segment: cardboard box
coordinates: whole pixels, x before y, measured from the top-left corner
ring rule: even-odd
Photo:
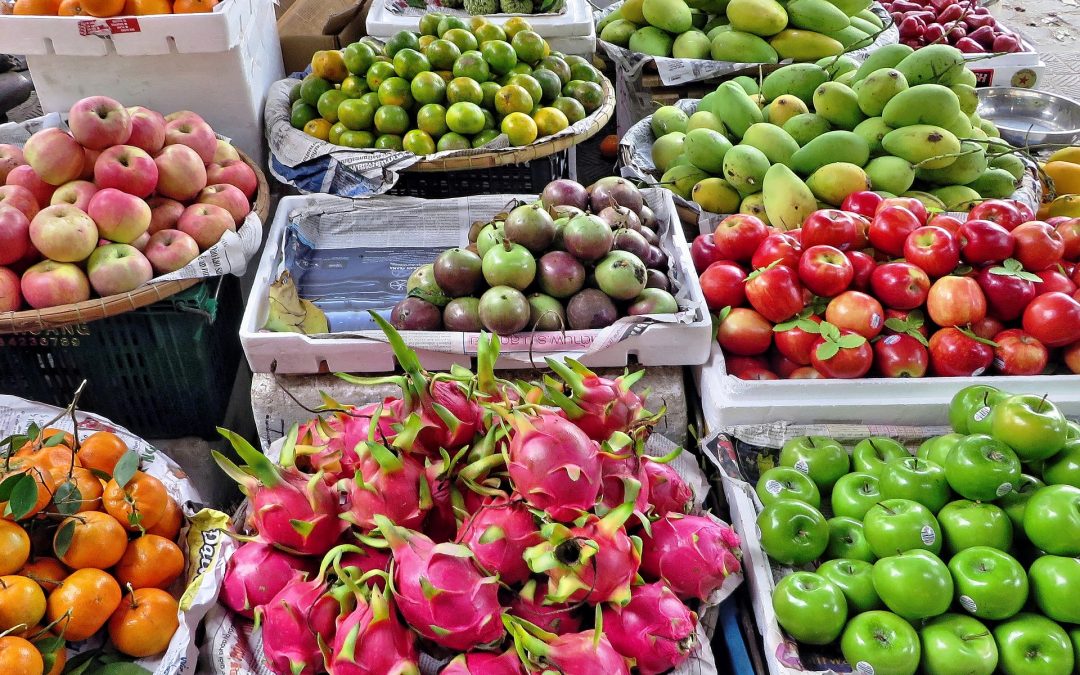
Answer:
[[[286,75],[307,69],[314,51],[343,48],[365,35],[365,22],[371,0],[284,0],[291,3],[281,16],[277,23]]]

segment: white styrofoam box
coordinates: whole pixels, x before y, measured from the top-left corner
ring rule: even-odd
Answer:
[[[644,191],[655,211],[658,205],[655,200],[667,199],[671,217],[661,225],[661,239],[669,232],[676,245],[664,249],[670,256],[672,273],[686,286],[689,295],[699,308],[691,324],[648,321],[632,325],[614,342],[595,352],[586,352],[604,333],[600,330],[571,330],[560,332],[521,333],[500,337],[500,357],[495,366],[500,369],[528,367],[531,361],[543,365],[543,358],[570,356],[591,367],[623,367],[634,357],[642,365],[697,365],[707,359],[711,333],[711,322],[678,218],[667,190],[655,189]],[[344,335],[308,336],[297,333],[261,332],[268,315],[268,291],[282,264],[282,243],[291,212],[310,205],[306,197],[285,197],[279,202],[240,328],[240,339],[252,371],[284,374],[330,372],[387,372],[396,368],[392,352],[381,331],[359,331]],[[447,371],[455,364],[469,366],[475,356],[479,333],[407,331],[401,335],[429,371]],[[440,200],[428,200],[426,208],[434,208]],[[399,226],[387,223],[388,230]],[[349,200],[324,196],[323,199]],[[405,199],[379,197],[371,199]]]
[[[225,0],[210,13],[93,19],[74,17],[0,16],[0,42],[4,52],[25,55],[44,112],[66,112],[75,101],[91,95],[107,95],[128,106],[142,105],[165,113],[187,109],[198,112],[211,126],[260,163],[264,160],[262,127],[263,107],[270,84],[285,77],[272,0]]]

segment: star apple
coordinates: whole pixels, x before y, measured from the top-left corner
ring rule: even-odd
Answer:
[[[929,343],[931,370],[935,375],[950,377],[974,377],[982,374],[991,366],[993,359],[993,348],[955,327],[948,327],[936,331],[931,337]]]
[[[39,209],[39,205],[33,193],[28,189],[20,185],[9,185],[0,186],[0,206],[6,206],[15,208],[24,214],[28,220],[32,219]]]
[[[856,672],[895,675],[914,675],[919,666],[921,651],[918,635],[909,623],[892,612],[876,610],[861,613],[851,618],[841,635],[841,650],[844,657]]]
[[[872,217],[883,200],[883,196],[871,191],[859,191],[848,195],[842,202],[841,209],[846,212],[853,212],[868,218]]]
[[[697,235],[691,244],[691,258],[695,268],[695,271],[699,274],[703,273],[712,263],[724,260],[719,254],[714,242],[713,235],[710,233]]]
[[[854,272],[851,288],[865,292],[871,289],[871,283],[872,275],[877,265],[873,258],[867,254],[861,251],[846,251],[845,255],[852,264]]]
[[[103,150],[108,147],[126,143],[131,134],[132,128],[130,113],[119,102],[104,96],[94,96],[78,100],[69,110],[68,125],[75,140],[84,147],[96,150]]]
[[[904,310],[914,309],[924,304],[928,296],[931,283],[925,271],[910,262],[891,262],[877,266],[871,275],[870,282],[874,295],[890,308]]]
[[[19,261],[30,252],[32,245],[29,232],[30,228],[30,221],[23,212],[11,206],[6,206],[0,201],[0,266],[10,265]]]
[[[854,470],[879,476],[888,461],[910,457],[911,455],[903,445],[891,438],[878,436],[864,439],[860,441],[853,447],[851,455]]]
[[[130,292],[153,278],[153,271],[150,263],[140,251],[128,244],[117,243],[98,247],[91,255],[87,264],[88,277],[93,288],[101,297]]]
[[[921,550],[911,550],[906,552],[883,558],[874,563],[872,575],[875,589],[886,607],[901,617],[909,621],[931,618],[947,611],[953,600],[954,583],[948,567],[932,552]]]
[[[874,343],[874,363],[879,373],[885,377],[923,377],[926,373],[929,366],[929,350],[915,338],[909,335],[902,335],[894,334],[885,336]]]
[[[826,245],[842,251],[853,249],[858,237],[857,223],[850,213],[841,210],[831,209],[821,209],[809,215],[803,223],[801,240],[804,248],[809,249],[818,245]]]
[[[829,541],[824,556],[831,559],[844,558],[873,562],[876,558],[871,551],[865,538],[864,527],[860,521],[852,518],[838,516],[828,519],[827,523],[829,530]]]
[[[1001,497],[1014,489],[1019,480],[1021,472],[1020,461],[1015,452],[1005,443],[983,434],[972,434],[958,444],[949,455],[944,470],[949,486],[958,494],[966,499],[988,501]]]
[[[1057,622],[1080,624],[1080,605],[1075,600],[1075,589],[1080,588],[1080,558],[1045,555],[1039,557],[1031,564],[1028,573],[1032,594],[1037,605],[1044,615]]]
[[[1077,335],[1080,335],[1080,301],[1060,292],[1053,292],[1040,295],[1033,299],[1024,310],[1022,322],[1024,330],[1050,348],[1063,347],[1077,341]]]
[[[838,295],[847,289],[854,277],[854,270],[848,258],[836,247],[825,245],[815,245],[806,249],[800,259],[798,270],[799,279],[807,289],[819,296],[830,297]]]
[[[789,233],[775,232],[766,237],[760,244],[753,254],[750,265],[755,269],[766,267],[775,262],[793,269],[797,269],[802,250],[800,242]]]
[[[746,299],[744,287],[746,274],[738,265],[729,261],[720,261],[711,264],[701,275],[699,279],[706,302],[710,310],[716,311],[726,307],[738,307],[744,305]]]
[[[865,517],[866,512],[881,500],[878,477],[869,473],[854,472],[842,476],[834,485],[831,497],[831,505],[835,515],[861,520]]]
[[[773,331],[773,324],[760,314],[752,309],[738,307],[733,309],[721,320],[717,335],[717,339],[725,353],[748,356],[765,353],[772,343]]]
[[[960,261],[960,243],[949,231],[939,227],[929,225],[918,228],[910,233],[905,241],[903,252],[905,260],[921,268],[931,277],[941,277],[955,270]]]
[[[21,280],[21,293],[27,304],[31,307],[38,309],[81,302],[90,299],[90,285],[82,269],[73,263],[63,263],[50,260],[45,260],[32,266],[23,273]]]
[[[842,590],[817,573],[799,571],[784,577],[777,583],[772,596],[772,604],[778,623],[792,638],[802,643],[820,645],[831,643],[840,636],[847,619],[847,602]]]
[[[1080,439],[1069,439],[1061,450],[1046,460],[1043,470],[1043,477],[1047,484],[1062,484],[1080,488]]]
[[[944,469],[937,464],[908,455],[902,458],[893,459],[886,463],[879,478],[879,488],[883,497],[888,500],[893,499],[901,499],[915,501],[927,507],[934,514],[950,500],[950,493]]]
[[[989,546],[1006,552],[1011,548],[1013,533],[1012,522],[1002,508],[993,504],[963,500],[957,500],[947,504],[936,514],[943,533],[945,551],[952,555],[965,549],[977,546]]]
[[[12,144],[0,144],[0,185],[5,183],[8,173],[16,167],[25,164],[25,158],[21,148]]]
[[[933,462],[943,467],[949,455],[956,446],[964,437],[962,434],[952,433],[942,435],[929,438],[920,445],[916,453],[916,457]]]
[[[831,299],[825,312],[825,320],[843,330],[847,330],[861,335],[868,340],[878,335],[884,327],[884,311],[880,303],[873,297],[859,291],[847,291]]]
[[[820,493],[816,485],[807,475],[792,467],[784,466],[776,466],[761,474],[756,487],[756,494],[764,507],[780,499],[791,499],[804,502],[816,508],[820,508],[821,500]]]
[[[873,563],[864,560],[842,559],[833,559],[823,563],[817,568],[816,573],[834,584],[844,595],[847,602],[848,615],[852,617],[856,614],[881,608],[882,604],[873,585],[872,575]]]
[[[969,219],[960,227],[959,234],[962,260],[973,265],[984,265],[994,263],[999,263],[1012,256],[1015,246],[1015,240],[1010,232],[996,223],[987,220]]]
[[[1002,320],[1011,321],[1021,317],[1026,307],[1036,296],[1036,282],[1032,279],[1030,274],[1019,269],[1003,267],[988,267],[981,270],[974,276],[986,299],[988,311]]]
[[[865,534],[873,552],[877,557],[882,558],[913,549],[924,549],[934,553],[940,552],[942,544],[942,537],[939,523],[929,509],[915,501],[903,499],[883,500],[868,510],[863,520]]]
[[[82,262],[92,253],[98,242],[98,230],[93,220],[85,213],[67,204],[48,206],[39,212],[30,223],[29,234],[34,247],[46,257],[59,262]]]
[[[811,350],[818,337],[819,326],[821,319],[817,315],[811,314],[773,327],[774,334],[773,338],[777,349],[782,355],[796,364],[804,366],[811,362]]]
[[[1022,461],[1029,462],[1050,457],[1062,448],[1066,439],[1066,421],[1058,407],[1043,396],[1031,394],[1022,394],[1012,396],[995,406],[991,418],[991,436],[1009,446]]]
[[[1049,360],[1049,352],[1044,345],[1032,336],[1020,329],[1007,329],[994,336],[993,341],[998,345],[994,349],[995,354],[994,363],[995,369],[1003,375],[1041,375],[1045,370]]]
[[[873,248],[889,256],[896,257],[903,255],[905,242],[910,233],[922,226],[923,222],[910,210],[901,206],[887,206],[885,201],[873,217],[868,233],[868,239]]]
[[[926,303],[928,313],[932,321],[942,327],[967,325],[978,321],[986,316],[987,308],[986,298],[976,280],[968,277],[946,276],[935,281],[929,290]]]
[[[808,563],[820,557],[825,551],[829,541],[828,525],[825,518],[818,510],[804,502],[787,499],[782,499],[774,502],[764,508],[758,516],[757,521],[762,548],[771,557],[782,564],[793,565],[800,565]]]
[[[1042,616],[1031,613],[1020,613],[1011,619],[995,626],[992,631],[1000,653],[999,667],[1001,672],[1020,675],[1068,675],[1074,672],[1075,658],[1068,634],[1056,623]]]
[[[1043,282],[1036,284],[1036,295],[1053,292],[1060,292],[1071,296],[1077,291],[1077,285],[1067,276],[1057,269],[1051,268],[1034,273]]]
[[[921,670],[927,675],[954,675],[961,672],[967,675],[992,675],[996,670],[999,658],[997,646],[988,628],[976,619],[966,615],[947,613],[931,620],[924,625],[920,632],[922,651]]]
[[[948,415],[950,425],[956,434],[965,435],[971,433],[969,426],[976,413],[980,412],[980,419],[984,418],[989,415],[992,402],[991,396],[1000,396],[1002,400],[1008,396],[994,386],[978,384],[965,387],[959,390],[950,401]]]
[[[726,217],[718,224],[713,233],[714,244],[721,258],[740,262],[749,262],[760,244],[765,240],[769,233],[765,223],[755,216],[746,214],[735,214]]]
[[[981,202],[972,207],[968,214],[969,220],[986,220],[999,225],[1009,232],[1024,222],[1024,215],[1019,209],[1016,202],[1008,200],[990,199]]]
[[[1014,256],[1028,271],[1037,271],[1045,269],[1060,262],[1063,258],[1065,246],[1060,234],[1051,226],[1039,221],[1030,221],[1020,225],[1012,231],[1015,242]]]
[[[43,181],[55,187],[79,178],[83,170],[84,155],[78,142],[67,133],[57,128],[48,128],[35,133],[27,140],[23,150],[26,162]]]
[[[1014,490],[995,501],[1005,512],[1013,526],[1014,535],[1022,537],[1026,536],[1023,529],[1024,525],[1024,515],[1027,503],[1032,495],[1039,489],[1046,486],[1043,481],[1031,475],[1021,474]]]
[[[773,264],[772,266],[755,270],[748,276],[744,285],[747,299],[752,307],[766,318],[775,323],[786,321],[801,311],[804,307],[803,290],[794,269],[779,264]]]
[[[1038,489],[1028,500],[1024,513],[1024,531],[1028,538],[1035,546],[1049,554],[1064,556],[1080,556],[1080,489],[1069,485],[1052,485]]]
[[[802,436],[790,439],[783,445],[777,462],[781,466],[792,467],[808,475],[822,493],[827,493],[842,476],[849,472],[850,462],[848,454],[844,447],[834,440],[823,436]]]

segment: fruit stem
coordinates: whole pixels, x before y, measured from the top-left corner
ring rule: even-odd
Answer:
[[[130,581],[125,584],[128,591],[128,595],[130,607],[133,610],[137,609],[138,606],[135,599],[134,593],[134,589]]]

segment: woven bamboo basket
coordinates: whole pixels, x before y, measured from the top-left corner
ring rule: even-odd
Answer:
[[[84,323],[128,312],[157,302],[189,288],[203,280],[199,278],[151,282],[129,293],[91,299],[83,302],[57,306],[38,310],[28,310],[16,312],[0,312],[0,334],[35,332],[73,324]],[[238,149],[240,156],[256,173],[258,185],[252,209],[264,223],[268,221],[269,211],[269,187],[264,173],[250,157]]]

